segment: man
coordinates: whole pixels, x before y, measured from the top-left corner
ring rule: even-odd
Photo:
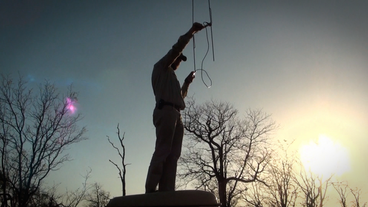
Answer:
[[[203,25],[195,22],[187,33],[179,37],[178,41],[174,44],[169,52],[154,65],[152,76],[152,86],[156,102],[156,106],[153,113],[153,122],[156,129],[156,146],[150,164],[147,176],[145,188],[147,193],[155,192],[158,184],[158,191],[175,191],[175,185],[177,162],[181,153],[182,141],[184,133],[184,129],[181,117],[180,111],[185,108],[184,98],[186,97],[189,84],[194,80],[194,71],[188,74],[181,88],[175,73],[181,62],[188,59],[181,53],[195,33],[203,29]]]

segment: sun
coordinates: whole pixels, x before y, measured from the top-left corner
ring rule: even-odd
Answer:
[[[350,170],[350,164],[349,155],[346,148],[342,147],[339,143],[333,141],[328,137],[324,135],[320,135],[318,141],[316,142],[311,141],[309,144],[305,145],[300,148],[300,152],[301,160],[306,170],[310,170],[314,173],[318,175],[326,178],[332,175],[336,175],[340,176],[346,172]]]

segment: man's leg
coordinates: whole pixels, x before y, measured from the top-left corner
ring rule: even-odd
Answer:
[[[161,109],[157,109],[157,107],[154,111],[153,118],[154,124],[156,128],[156,143],[155,150],[152,157],[147,176],[146,183],[146,193],[154,192],[161,179],[163,174],[164,164],[171,151],[172,144],[175,130],[175,126],[177,117],[177,115],[174,111],[166,109],[167,108]]]
[[[164,162],[163,175],[161,178],[159,185],[159,191],[174,191],[175,189],[175,185],[177,166],[177,162],[179,158],[181,153],[182,143],[184,132],[183,124],[181,118],[180,113],[178,113],[178,118],[176,121],[176,126],[173,140],[172,145],[171,152],[168,156],[166,160],[166,162]]]

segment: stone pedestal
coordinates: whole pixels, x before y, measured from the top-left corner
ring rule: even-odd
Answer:
[[[221,205],[217,202],[216,198],[212,193],[203,191],[193,190],[182,190],[184,191],[162,192],[158,192],[146,194],[130,195],[128,196],[116,197],[110,200],[110,201],[106,207],[168,207],[217,207]]]

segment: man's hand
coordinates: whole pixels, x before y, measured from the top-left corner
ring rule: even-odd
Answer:
[[[195,77],[195,71],[193,71],[186,77],[185,82],[189,84],[192,83],[192,82]]]
[[[195,22],[194,24],[193,22],[192,28],[191,26],[190,32],[193,34],[203,29],[205,26],[204,27],[201,23]]]

